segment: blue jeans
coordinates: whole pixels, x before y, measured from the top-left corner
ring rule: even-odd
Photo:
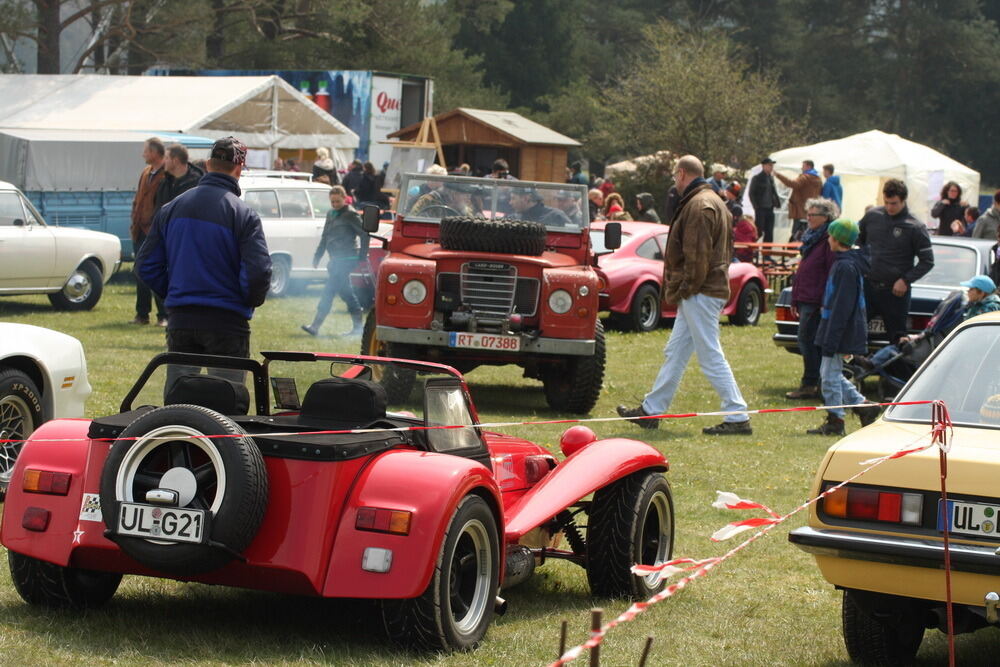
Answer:
[[[825,405],[859,404],[864,403],[866,399],[843,375],[843,359],[841,355],[835,355],[831,357],[826,356],[822,357],[820,373],[823,398]],[[846,411],[842,408],[832,408],[828,412],[843,420]]]
[[[872,355],[869,359],[873,365],[880,366],[888,361],[900,353],[900,348],[894,344],[883,347]]]
[[[665,360],[659,371],[652,388],[643,400],[642,407],[647,414],[664,414],[671,404],[692,354],[696,352],[701,370],[721,398],[721,411],[745,411],[747,407],[723,352],[719,339],[720,329],[719,317],[725,302],[721,299],[698,294],[681,301],[678,305],[673,329],[664,349]],[[741,422],[749,420],[747,415],[726,415],[724,422]]]
[[[820,308],[819,304],[801,303],[796,305],[799,313],[799,324],[797,336],[798,346],[802,356],[804,369],[800,386],[807,387],[818,386],[820,382],[820,367],[822,355],[821,350],[815,343],[816,334],[821,320]]]

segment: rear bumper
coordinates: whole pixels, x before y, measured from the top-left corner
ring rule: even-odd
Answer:
[[[944,560],[943,542],[938,541],[835,530],[803,527],[789,533],[789,541],[808,553],[819,556],[833,557],[887,564],[936,569],[942,569]],[[1000,557],[994,547],[951,543],[950,548],[951,568],[956,571],[996,576],[1000,571]]]
[[[536,337],[521,334],[521,348],[519,352],[509,353],[497,351],[498,355],[529,353],[534,354],[545,354],[565,356],[592,356],[595,352],[595,340],[558,339],[554,338]],[[417,329],[405,329],[379,325],[376,330],[377,336],[380,341],[437,347],[453,347],[450,343],[450,332],[444,331]],[[490,350],[479,350],[480,352],[493,352]]]

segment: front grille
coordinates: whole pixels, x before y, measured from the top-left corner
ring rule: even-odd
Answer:
[[[537,278],[518,277],[516,267],[505,263],[483,262],[470,262],[463,265],[461,273],[441,273],[438,277],[438,291],[459,294],[462,304],[478,315],[506,316],[513,312],[526,316],[533,316],[537,309],[539,289],[539,282]]]

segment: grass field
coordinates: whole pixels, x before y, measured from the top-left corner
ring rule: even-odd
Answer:
[[[299,598],[129,576],[109,606],[88,613],[46,611],[25,606],[12,587],[6,567],[0,566],[0,664],[164,664],[521,665],[544,664],[556,656],[560,620],[569,619],[571,643],[585,640],[592,605],[616,615],[627,607],[626,601],[590,598],[583,571],[570,563],[547,563],[532,581],[506,592],[509,613],[496,621],[476,653],[450,656],[419,656],[389,649],[371,604]],[[786,542],[787,531],[805,522],[801,515],[672,598],[610,634],[601,653],[603,665],[635,665],[647,634],[655,637],[650,665],[847,664],[840,632],[840,595],[819,576],[811,558]],[[737,516],[710,508],[716,489],[732,491],[784,512],[805,500],[814,471],[831,440],[803,433],[823,419],[820,413],[755,416],[753,436],[710,438],[699,431],[714,421],[697,419],[666,422],[658,431],[645,431],[626,423],[596,424],[598,436],[624,435],[648,441],[668,456],[676,513],[675,555],[700,558],[721,554],[736,543],[713,544],[707,536]],[[53,311],[44,297],[0,298],[0,320],[47,326],[76,336],[84,343],[93,390],[87,416],[111,413],[152,354],[164,350],[163,329],[132,326],[134,291],[126,276],[118,275],[94,311],[68,314]],[[773,318],[767,314],[757,328],[723,327],[723,346],[750,407],[784,406],[783,392],[795,386],[801,369],[799,359],[772,345]],[[612,416],[617,403],[635,404],[647,390],[660,363],[668,328],[646,334],[608,333],[608,368],[604,390],[593,416]],[[311,317],[319,292],[314,287],[302,295],[267,302],[253,320],[252,348],[357,352],[359,339],[311,338],[298,328]],[[468,378],[483,421],[543,420],[557,416],[546,408],[540,384],[523,378],[516,367],[475,370]],[[672,409],[677,412],[717,410],[718,399],[693,363]],[[994,664],[1000,632],[992,629],[957,638],[959,664]],[[920,654],[920,664],[941,664],[948,658],[944,636],[929,631]],[[557,451],[561,425],[508,429]],[[327,332],[348,329],[348,317],[340,310],[326,323]]]

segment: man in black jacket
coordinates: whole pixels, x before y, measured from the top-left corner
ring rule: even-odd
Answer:
[[[857,244],[868,254],[871,267],[865,277],[865,295],[868,320],[881,314],[889,341],[896,341],[908,333],[906,323],[910,303],[911,285],[930,271],[934,264],[933,250],[926,226],[910,215],[906,206],[907,186],[900,179],[890,179],[883,186],[884,206],[871,208],[859,222],[860,232]]]
[[[165,175],[154,196],[154,215],[162,206],[171,201],[182,193],[196,186],[204,174],[202,170],[196,166],[189,163],[189,158],[187,150],[182,144],[174,143],[166,147],[164,162]]]
[[[774,209],[780,207],[780,201],[772,173],[774,161],[768,157],[761,161],[761,171],[752,177],[749,184],[749,198],[755,214],[755,223],[764,243],[773,243]]]

